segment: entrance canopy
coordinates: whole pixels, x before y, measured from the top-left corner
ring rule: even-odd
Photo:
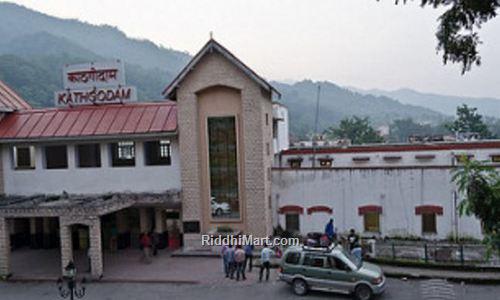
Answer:
[[[0,217],[14,218],[23,217],[47,217],[70,216],[99,216],[111,213],[131,206],[154,205],[175,209],[181,207],[180,194],[180,190],[170,190],[163,193],[115,193],[107,195],[71,195],[64,193],[60,195],[11,196],[4,196],[0,198]]]

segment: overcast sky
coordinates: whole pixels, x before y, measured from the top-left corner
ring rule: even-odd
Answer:
[[[194,54],[203,46],[212,30],[215,38],[260,74],[268,79],[294,81],[307,79],[332,81],[340,85],[364,88],[397,89],[403,87],[409,87],[420,91],[468,96],[488,96],[500,98],[500,17],[485,25],[480,32],[484,42],[480,49],[483,65],[462,77],[458,64],[443,66],[440,55],[436,55],[436,44],[435,33],[439,12],[431,8],[422,9],[416,3],[396,6],[393,0],[323,0],[292,1],[240,0],[172,0],[154,1],[150,0],[130,1],[92,0],[78,1],[56,0],[22,0],[15,2],[51,15],[64,18],[74,18],[94,24],[107,24],[116,26],[131,37],[145,38],[162,45]]]

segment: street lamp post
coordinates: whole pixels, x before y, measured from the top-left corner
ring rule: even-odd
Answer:
[[[64,273],[62,278],[59,278],[57,282],[59,294],[62,298],[70,298],[70,300],[74,300],[76,296],[76,298],[84,298],[86,289],[85,286],[86,280],[87,279],[83,278],[80,284],[77,284],[76,277],[76,268],[73,262],[71,260],[64,269]]]

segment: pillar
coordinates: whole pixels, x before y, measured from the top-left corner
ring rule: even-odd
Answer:
[[[30,239],[30,248],[35,249],[41,248],[38,242],[37,229],[37,219],[33,217],[29,218]]]
[[[155,232],[161,234],[165,232],[165,221],[163,211],[163,209],[159,208],[155,208]]]
[[[71,230],[71,225],[67,225],[63,222],[61,218],[60,219],[60,237],[61,259],[61,266],[62,274],[64,274],[64,269],[68,264],[71,261],[73,261],[72,237]]]
[[[91,267],[91,274],[93,278],[98,279],[103,276],[103,256],[102,247],[101,226],[100,217],[95,217],[91,222],[89,226],[90,249]]]
[[[151,229],[151,222],[150,217],[148,213],[148,208],[139,208],[140,226],[140,232],[143,233],[148,233]]]
[[[166,231],[166,222],[165,218],[164,209],[160,208],[155,208],[155,231],[158,235],[158,242],[159,242],[157,246],[159,249],[163,249],[167,247],[167,241],[168,237]]]
[[[51,236],[51,227],[50,229],[51,222],[50,218],[46,217],[45,216],[42,220],[42,224],[43,242],[42,246],[44,249],[48,249],[52,247]]]
[[[10,236],[8,223],[6,218],[0,217],[0,277],[8,276],[10,274],[10,270],[9,266],[10,264]]]
[[[117,240],[117,245],[118,249],[123,249],[129,247],[130,247],[131,242],[131,238],[129,225],[128,221],[127,212],[126,210],[123,210],[116,212],[115,216],[116,220],[116,227],[118,235]]]

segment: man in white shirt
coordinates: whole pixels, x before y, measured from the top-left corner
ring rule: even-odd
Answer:
[[[266,281],[270,280],[269,279],[270,267],[270,260],[272,256],[274,254],[273,250],[270,249],[267,244],[266,244],[262,250],[261,255],[261,265],[260,269],[259,282],[262,281],[262,278],[263,274],[265,268],[266,270]]]

